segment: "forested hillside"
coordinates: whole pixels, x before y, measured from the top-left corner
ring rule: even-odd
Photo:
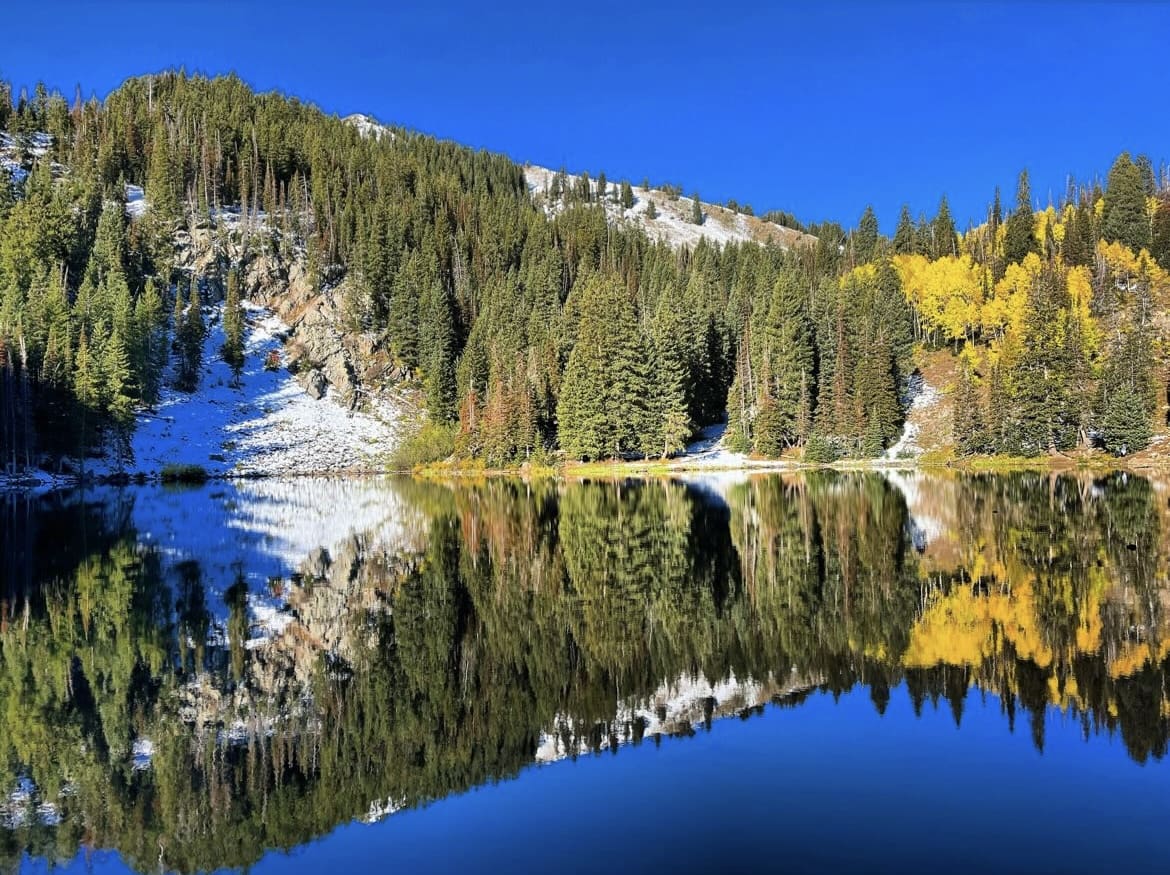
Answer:
[[[946,348],[963,359],[955,399],[954,441],[959,452],[1036,454],[1083,444],[1128,454],[1148,444],[1166,403],[1162,351],[1170,267],[1170,193],[1147,159],[1119,156],[1106,181],[1071,186],[1060,202],[1036,213],[1024,173],[1014,209],[1004,214],[997,192],[985,223],[959,233],[944,198],[935,217],[916,221],[904,210],[893,238],[883,238],[871,209],[852,231],[827,223],[767,244],[733,241],[677,247],[650,239],[641,225],[608,220],[607,201],[645,214],[628,180],[611,185],[559,174],[535,197],[519,164],[411,132],[342,120],[279,94],[255,94],[235,76],[212,79],[168,73],[130,80],[103,101],[64,98],[39,87],[31,97],[0,83],[0,446],[6,468],[47,465],[101,451],[130,464],[130,432],[165,387],[197,393],[206,326],[202,306],[224,295],[225,361],[239,361],[243,330],[237,264],[223,263],[213,284],[175,267],[176,238],[200,229],[301,261],[315,290],[342,298],[347,331],[364,335],[425,398],[425,427],[414,447],[419,460],[453,453],[498,466],[563,453],[580,459],[676,454],[701,425],[728,419],[727,445],[764,456],[800,451],[809,460],[881,455],[901,433],[916,351]],[[709,219],[695,196],[692,221],[700,230]]]

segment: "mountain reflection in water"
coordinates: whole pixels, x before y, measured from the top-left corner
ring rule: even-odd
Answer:
[[[73,859],[84,850],[112,848],[137,871],[196,871],[253,865],[270,849],[293,849],[352,820],[373,820],[521,772],[526,766],[710,728],[721,716],[762,714],[772,702],[798,711],[810,695],[864,690],[880,714],[901,687],[916,710],[947,708],[960,730],[973,699],[1001,711],[1004,730],[1026,732],[1041,753],[1051,712],[1078,724],[1087,741],[1119,736],[1131,760],[1150,764],[1165,757],[1170,730],[1168,693],[1170,516],[1164,491],[1138,476],[815,474],[725,480],[558,483],[500,479],[449,486],[406,479],[255,481],[176,491],[152,487],[28,497],[1,496],[0,749],[3,753],[0,865]]]

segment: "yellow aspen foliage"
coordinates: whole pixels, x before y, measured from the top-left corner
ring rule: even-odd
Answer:
[[[1170,656],[1170,639],[1165,639],[1161,641],[1135,641],[1123,646],[1122,651],[1109,663],[1109,673],[1111,677],[1116,678],[1131,676],[1149,664],[1157,664]]]
[[[993,245],[994,254],[1002,257],[1006,236],[1006,232],[1007,226],[1006,222],[1001,222],[997,228]]]
[[[892,261],[902,283],[903,291],[918,313],[923,328],[930,333],[938,332],[946,341],[957,341],[971,337],[980,327],[983,301],[982,268],[976,265],[969,255],[947,256],[931,261],[920,255],[901,255]]]
[[[1116,241],[1108,243],[1101,241],[1097,243],[1096,254],[1097,280],[1103,284],[1111,284],[1123,291],[1133,291],[1139,283],[1148,283],[1149,292],[1156,298],[1161,298],[1170,292],[1170,275],[1151,256],[1145,248],[1136,254],[1122,243]]]
[[[1102,220],[1104,213],[1104,201],[1103,197],[1099,197],[1095,202],[1093,206],[1095,218],[1098,220]]]
[[[978,666],[988,657],[996,654],[1009,642],[1017,655],[1029,659],[1043,669],[1053,663],[1053,653],[1046,641],[1038,616],[1032,581],[1023,580],[1010,593],[996,590],[984,595],[967,586],[956,587],[949,594],[935,596],[912,629],[903,662],[908,667],[927,667],[940,664]]]
[[[1066,231],[1066,217],[1063,215],[1058,215],[1054,207],[1050,205],[1046,210],[1047,222],[1052,230],[1054,240],[1059,244],[1063,243]]]
[[[1102,335],[1101,327],[1091,313],[1092,291],[1092,277],[1087,267],[1073,267],[1067,271],[1066,282],[1072,312],[1079,323],[1086,353],[1091,360],[1099,350]]]
[[[1047,238],[1047,234],[1050,228],[1054,226],[1056,222],[1055,210],[1053,206],[1049,205],[1047,209],[1035,214],[1035,231],[1036,239],[1043,243]],[[1053,233],[1055,237],[1055,231]]]
[[[1025,316],[1029,291],[1037,280],[1042,269],[1041,259],[1034,253],[1029,253],[1022,262],[1008,265],[1003,278],[995,285],[991,296],[985,303],[982,310],[982,325],[984,332],[994,337],[1001,337],[1009,330],[1017,331],[1022,328]]]
[[[852,269],[840,278],[840,288],[846,289],[857,284],[862,284],[874,281],[877,275],[877,267],[873,262],[868,262]]]

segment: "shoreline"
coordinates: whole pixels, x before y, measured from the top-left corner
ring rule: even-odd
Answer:
[[[409,476],[429,480],[491,478],[547,479],[562,480],[675,477],[691,477],[705,475],[788,473],[824,470],[847,472],[917,471],[931,473],[993,474],[1032,471],[1056,473],[1081,472],[1099,474],[1127,472],[1142,476],[1170,471],[1170,462],[1112,457],[1095,453],[1075,456],[1055,455],[1039,457],[980,456],[961,459],[935,460],[918,458],[896,459],[842,460],[831,463],[808,463],[790,459],[743,459],[725,462],[689,461],[684,457],[674,459],[620,460],[601,462],[574,462],[539,466],[489,467],[475,464],[438,462],[409,469],[353,469],[276,472],[204,472],[205,476],[169,479],[160,471],[117,474],[56,475],[37,469],[14,475],[0,475],[0,494],[39,493],[99,486],[125,487],[151,485],[197,486],[203,483],[296,478]]]

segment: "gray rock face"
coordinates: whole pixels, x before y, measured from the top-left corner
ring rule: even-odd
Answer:
[[[307,270],[304,248],[260,227],[247,234],[238,226],[225,223],[220,227],[203,226],[175,232],[175,266],[197,282],[204,303],[215,303],[224,297],[228,269],[239,271],[241,297],[272,309],[292,329],[285,340],[287,361],[304,376],[300,380],[312,398],[322,398],[331,386],[341,403],[355,409],[390,392],[399,403],[411,397],[402,385],[414,376],[395,362],[378,337],[352,327],[344,303],[352,293],[351,281],[336,268],[324,271],[317,289]]]
[[[325,396],[328,386],[328,381],[321,371],[315,369],[309,372],[305,380],[305,387],[308,394],[315,400],[319,400]]]

